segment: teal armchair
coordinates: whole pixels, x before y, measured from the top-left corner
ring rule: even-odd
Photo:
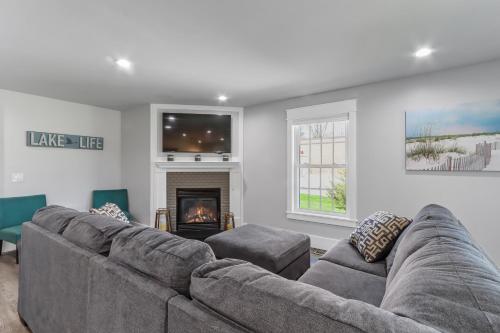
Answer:
[[[3,243],[5,241],[16,245],[16,262],[18,263],[19,260],[17,248],[18,242],[21,238],[21,226],[23,222],[31,221],[34,214],[37,210],[46,206],[46,195],[35,195],[32,196],[0,198],[0,256]]]
[[[116,189],[114,190],[97,190],[93,191],[92,196],[92,208],[99,208],[107,203],[113,203],[117,205],[125,214],[129,220],[135,220],[133,216],[130,214],[129,210],[128,193],[127,189]]]

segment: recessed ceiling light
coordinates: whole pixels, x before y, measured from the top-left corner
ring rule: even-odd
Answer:
[[[224,95],[219,95],[217,98],[219,102],[226,102],[228,99],[228,97]]]
[[[165,129],[170,129],[173,127],[171,125],[167,125],[166,124]]]
[[[173,116],[168,116],[168,120],[171,121],[175,121],[175,117]]]
[[[222,137],[221,136],[220,141],[224,141],[224,138]]]
[[[206,132],[207,134],[211,134],[213,132],[211,130],[207,130]]]
[[[185,137],[188,135],[186,133],[182,133],[182,136]]]
[[[201,144],[203,142],[200,140],[198,140],[198,143]]]
[[[131,68],[132,66],[132,62],[124,58],[120,58],[115,60],[115,64],[119,67],[123,69],[127,69],[127,70]]]
[[[423,47],[419,49],[414,53],[414,55],[415,57],[420,58],[426,57],[434,53],[434,50],[428,47]]]

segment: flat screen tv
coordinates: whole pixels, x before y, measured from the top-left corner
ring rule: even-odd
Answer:
[[[163,152],[196,153],[215,153],[220,154],[227,153],[231,153],[231,115],[200,114],[178,113],[163,113],[162,117],[163,133]]]

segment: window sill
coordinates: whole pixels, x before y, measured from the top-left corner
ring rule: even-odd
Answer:
[[[303,221],[333,225],[345,227],[353,228],[357,226],[357,220],[346,217],[312,213],[304,212],[297,212],[287,211],[286,215],[288,219]]]

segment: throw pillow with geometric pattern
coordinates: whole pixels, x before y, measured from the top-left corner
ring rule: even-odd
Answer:
[[[366,262],[372,263],[381,260],[385,258],[392,248],[401,232],[413,221],[404,217],[400,217],[385,211],[378,211],[362,221],[358,227],[350,234],[350,241],[358,250],[364,258]]]
[[[106,204],[99,208],[98,209],[94,208],[90,209],[90,213],[95,214],[108,216],[116,219],[120,221],[125,223],[129,223],[129,220],[122,210],[115,204],[113,203],[106,203]]]

